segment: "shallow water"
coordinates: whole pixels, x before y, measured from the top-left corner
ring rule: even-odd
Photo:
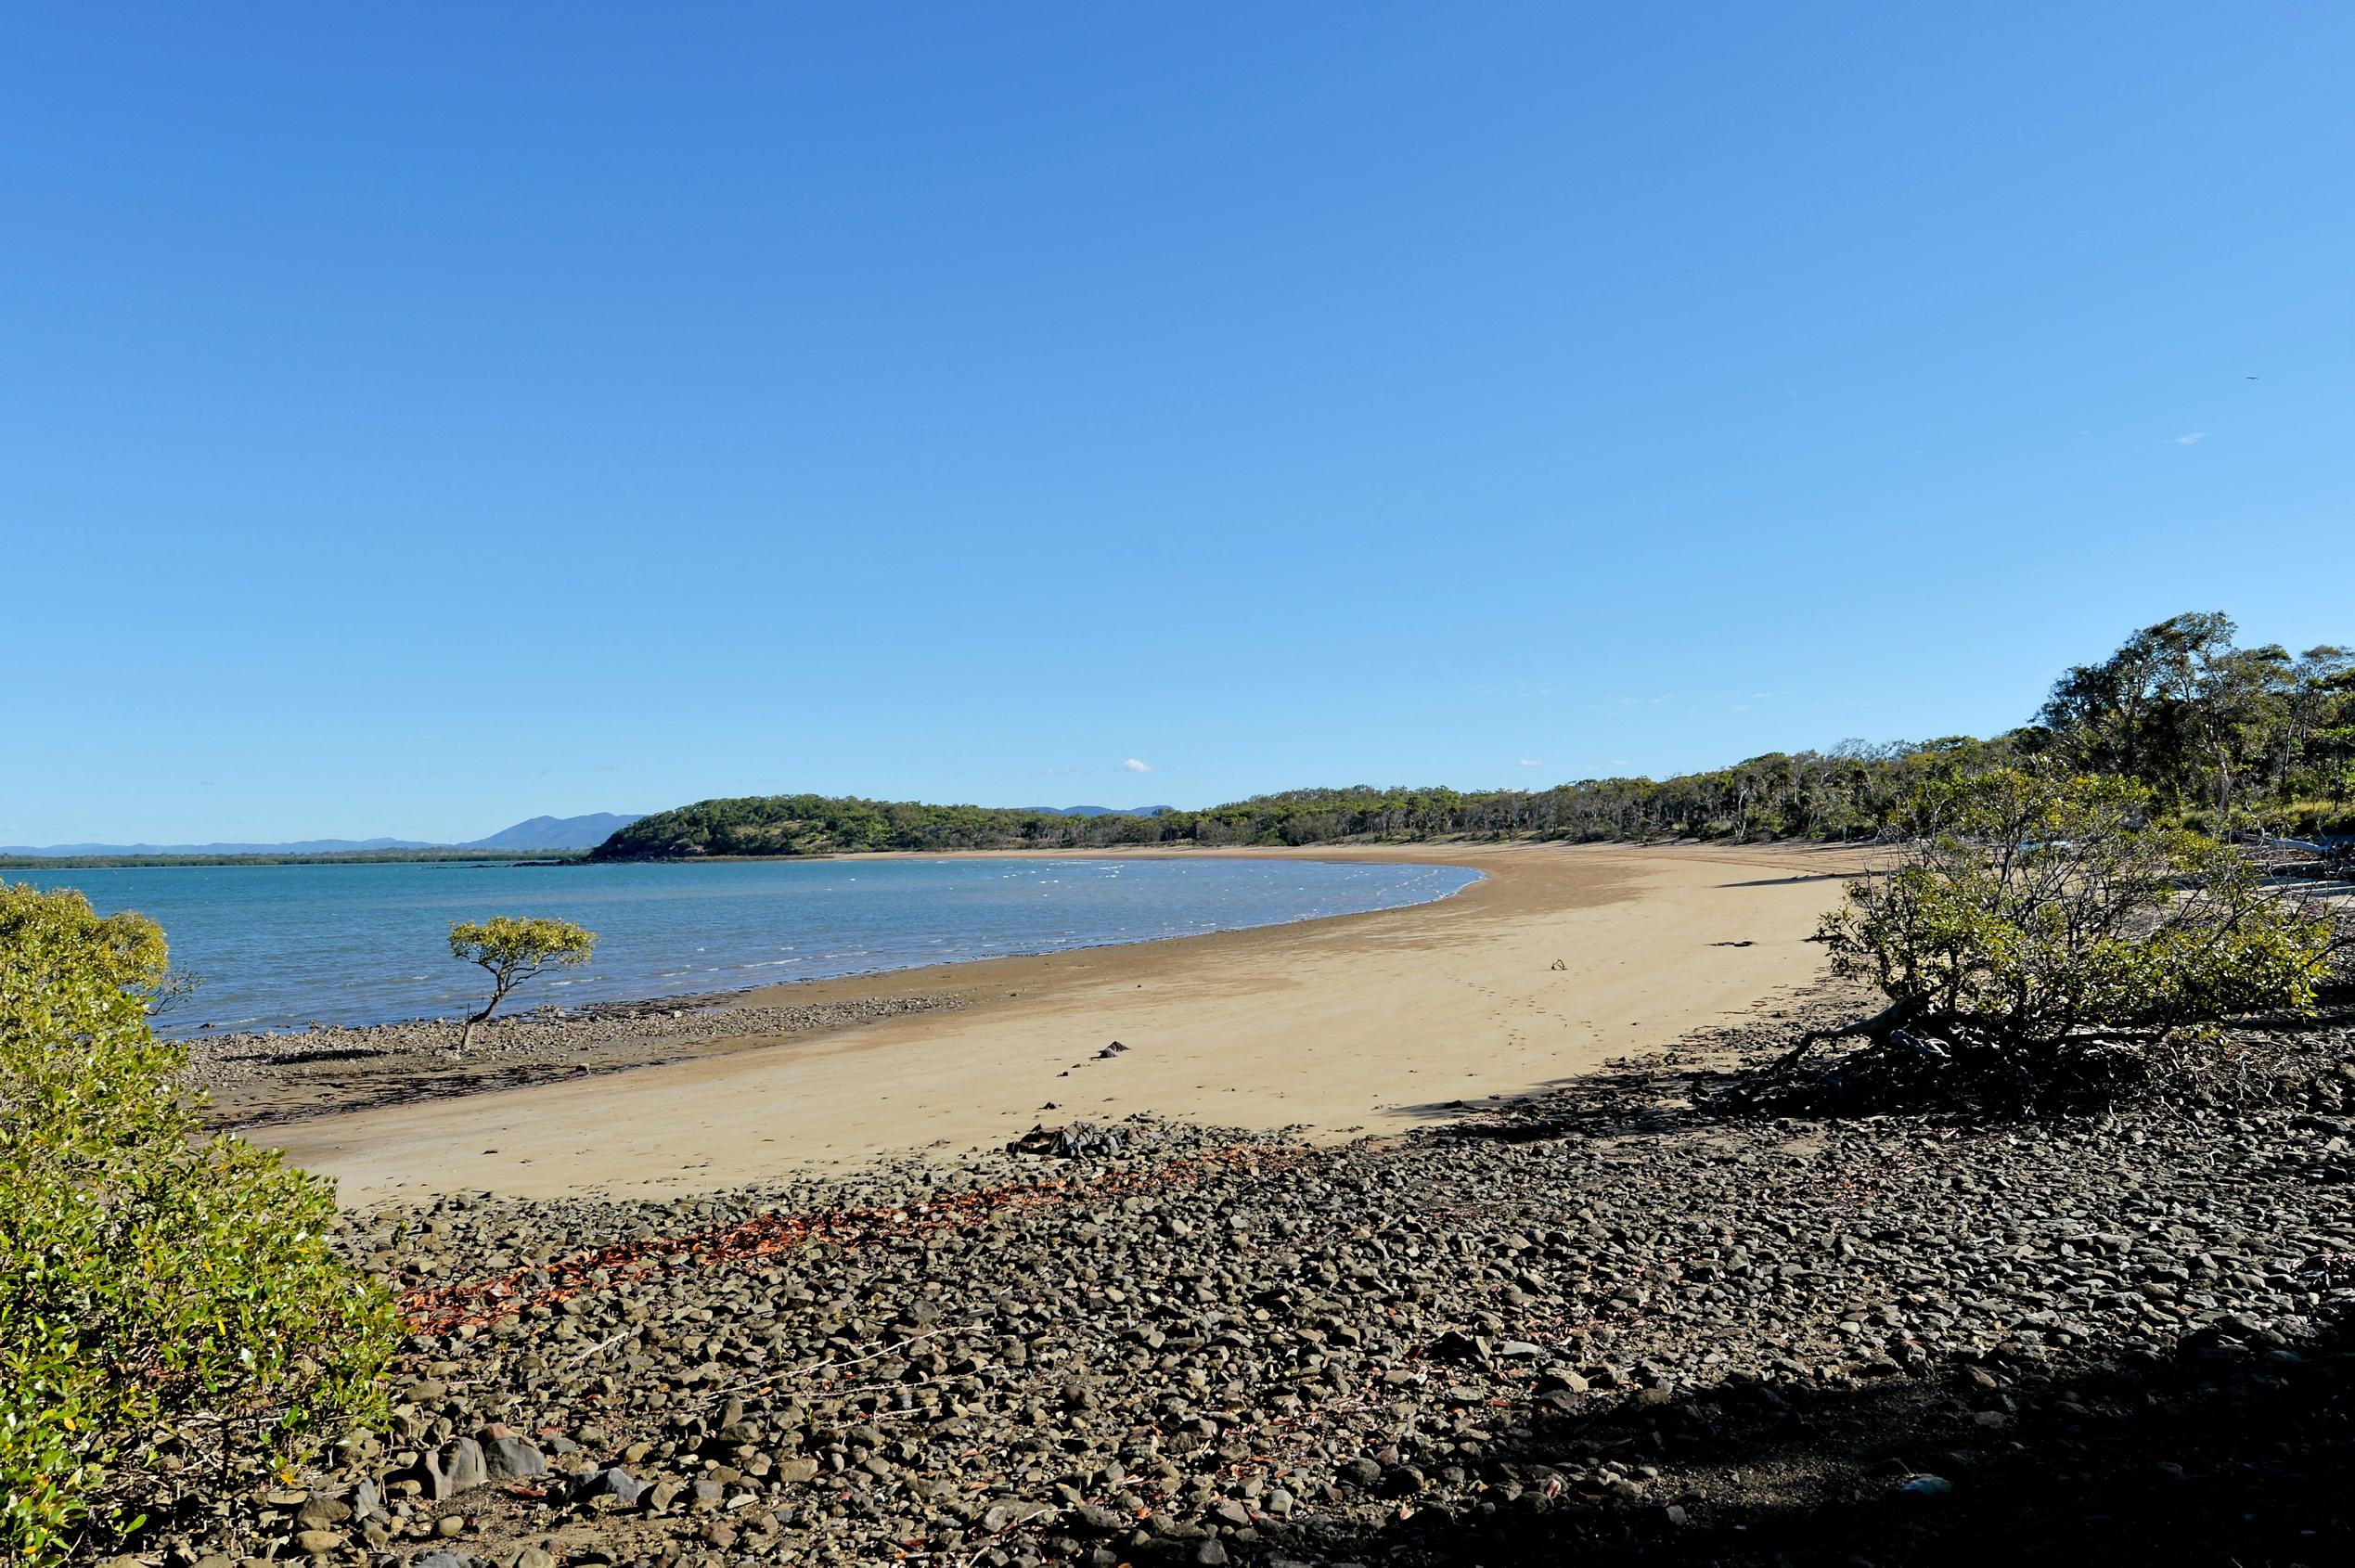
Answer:
[[[516,993],[511,1008],[677,996],[935,963],[1141,941],[1406,906],[1448,896],[1479,878],[1473,870],[1441,866],[1229,859],[966,859],[533,866],[470,863],[140,868],[5,871],[5,879],[80,888],[101,912],[135,908],[164,926],[175,965],[203,976],[199,993],[159,1021],[167,1033],[380,1022],[457,1013],[486,994],[481,971],[448,956],[449,923],[505,914],[572,919],[600,933],[594,961],[578,970],[547,972]]]

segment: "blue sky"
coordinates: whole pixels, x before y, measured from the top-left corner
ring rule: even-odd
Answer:
[[[2355,7],[2308,5],[1654,6],[13,7],[0,21],[0,600],[14,667],[0,687],[0,842],[474,836],[517,818],[788,789],[1001,803],[1208,802],[1313,782],[1518,784],[1714,765],[1772,749],[2009,727],[2062,668],[2178,610],[2225,609],[2254,640],[2355,640]]]

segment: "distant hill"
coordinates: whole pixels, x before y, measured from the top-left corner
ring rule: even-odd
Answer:
[[[83,843],[42,846],[0,846],[0,856],[56,858],[84,857],[313,855],[455,849],[478,850],[502,854],[589,850],[638,819],[641,814],[595,813],[569,817],[535,816],[480,839],[451,844],[379,837],[364,840],[328,839],[272,843],[215,843],[173,845]]]
[[[582,850],[594,848],[613,834],[637,821],[644,814],[594,813],[562,818],[542,816],[530,818],[489,836],[468,842],[458,847],[513,852],[539,850]]]
[[[1156,805],[1128,808],[1113,808],[1092,805],[1076,805],[1062,807],[1028,806],[1012,809],[1022,813],[1052,816],[1091,817],[1109,816],[1130,816],[1150,817],[1171,812],[1177,808],[1166,805]]]
[[[424,849],[444,847],[421,842],[384,838],[362,840],[329,839],[274,843],[241,843],[221,842],[193,845],[116,844],[88,843],[39,846],[0,846],[0,855],[55,857],[87,856],[189,855],[322,855]]]

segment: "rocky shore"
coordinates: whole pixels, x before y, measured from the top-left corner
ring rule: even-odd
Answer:
[[[486,1022],[463,1057],[454,1051],[460,1029],[454,1020],[423,1020],[368,1026],[315,1025],[299,1031],[200,1035],[191,1042],[184,1081],[209,1096],[214,1120],[226,1126],[250,1127],[318,1114],[679,1060],[715,1049],[740,1049],[911,1014],[965,1007],[971,1000],[963,992],[917,995],[881,993],[799,1004],[754,1005],[728,994],[567,1009],[544,1008]]]
[[[403,1292],[411,1322],[389,1440],[354,1437],[317,1474],[220,1485],[197,1447],[158,1562],[216,1568],[264,1556],[452,1568],[564,1563],[1416,1563],[1552,1562],[2344,1561],[2354,1514],[2347,1311],[2355,1295],[2355,1128],[2339,1116],[2355,1067],[2355,1025],[2250,1037],[2275,1065],[2265,1098],[2058,1125],[1732,1119],[1708,1109],[1731,1073],[1854,1000],[1819,994],[1776,1016],[1507,1103],[1433,1107],[1427,1131],[1340,1147],[1139,1120],[970,1159],[663,1203],[463,1198],[352,1216],[345,1245]]]

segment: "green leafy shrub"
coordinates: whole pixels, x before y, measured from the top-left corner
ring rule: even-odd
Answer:
[[[140,1440],[161,1423],[202,1425],[222,1447],[279,1446],[328,1421],[376,1414],[381,1396],[376,1382],[399,1331],[388,1293],[338,1261],[328,1241],[335,1214],[330,1186],[231,1136],[205,1137],[194,1109],[172,1081],[185,1053],[152,1034],[148,1010],[169,983],[162,932],[136,914],[99,919],[79,893],[0,882],[0,1557],[37,1562],[62,1558],[83,1534],[101,1536],[135,1527]]]
[[[497,917],[485,921],[452,923],[448,941],[453,958],[481,966],[492,979],[493,992],[483,1007],[466,1019],[457,1048],[462,1052],[470,1047],[477,1030],[514,989],[550,964],[575,968],[588,961],[594,951],[597,934],[569,920],[533,917]]]
[[[2147,1075],[2155,1047],[2212,1020],[2259,1013],[2310,1014],[2339,951],[2339,929],[2322,907],[2270,887],[2239,852],[2192,832],[2153,822],[2147,788],[2115,777],[2056,777],[2006,769],[1924,785],[1908,815],[1922,831],[1893,866],[1853,885],[1846,906],[1825,917],[1821,932],[1837,974],[1872,983],[1891,1005],[1863,1025],[1808,1035],[1785,1069],[1826,1039],[1863,1035],[1874,1054],[1843,1065],[1849,1087],[1936,1081],[1965,1098],[2003,1100],[2023,1109],[2113,1092]]]

